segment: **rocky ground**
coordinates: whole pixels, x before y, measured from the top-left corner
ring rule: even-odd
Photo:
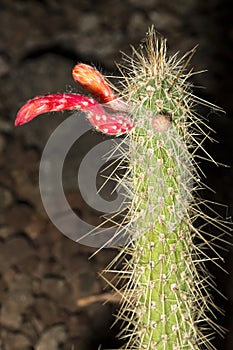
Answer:
[[[0,221],[0,350],[89,350],[101,348],[116,348],[121,345],[114,339],[118,329],[110,327],[114,319],[112,315],[118,307],[117,301],[103,304],[104,295],[111,291],[99,274],[117,253],[112,249],[103,250],[89,259],[96,249],[75,243],[60,233],[49,220],[42,205],[38,183],[40,157],[46,141],[51,133],[64,118],[64,114],[46,119],[41,118],[28,125],[15,129],[13,123],[17,110],[26,100],[40,94],[62,91],[78,91],[71,77],[72,66],[79,61],[94,64],[108,74],[116,72],[114,62],[120,60],[120,50],[129,53],[131,44],[138,46],[149,25],[154,24],[158,31],[168,38],[170,52],[184,52],[199,43],[199,47],[192,61],[196,71],[208,68],[209,72],[195,77],[194,84],[207,87],[196,91],[199,95],[223,107],[227,111],[227,116],[209,112],[209,123],[217,132],[216,137],[221,144],[205,145],[217,161],[231,165],[233,160],[232,126],[232,58],[233,30],[230,19],[230,1],[171,0],[128,0],[124,1],[104,0],[96,1],[86,0],[61,2],[54,0],[12,1],[0,0]],[[225,340],[216,339],[216,349],[232,349],[233,337],[232,249],[228,246],[228,251],[223,253],[230,276],[212,267],[212,271],[222,292],[228,297],[228,302],[216,296],[216,302],[227,312],[220,322],[230,330]],[[208,196],[213,201],[224,203],[229,206],[228,216],[232,215],[233,205],[232,169],[204,164],[208,185],[217,192]],[[69,202],[82,219],[90,223],[98,223],[98,215],[84,203],[77,188],[72,183],[69,168],[64,181]],[[99,137],[92,133],[82,143],[75,157],[79,160],[85,153],[86,145]],[[95,302],[88,300],[89,295],[97,298]],[[82,306],[79,300],[87,301]]]

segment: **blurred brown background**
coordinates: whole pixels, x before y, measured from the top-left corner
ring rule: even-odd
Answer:
[[[206,111],[209,125],[216,131],[215,137],[220,143],[206,144],[207,149],[216,161],[229,165],[233,164],[232,75],[232,57],[233,31],[229,0],[142,0],[115,1],[111,0],[74,0],[14,1],[0,0],[0,308],[0,350],[89,350],[101,348],[117,348],[121,344],[114,339],[118,327],[110,329],[118,304],[97,302],[83,308],[77,307],[76,302],[79,298],[100,294],[109,290],[104,281],[97,276],[117,252],[112,249],[102,251],[89,260],[94,249],[79,245],[66,238],[50,223],[42,206],[38,185],[38,168],[42,149],[50,134],[64,117],[69,114],[54,115],[50,118],[42,117],[29,124],[16,129],[13,124],[17,110],[28,99],[41,94],[66,91],[78,92],[78,88],[71,79],[72,66],[79,61],[94,64],[107,74],[116,74],[115,61],[120,61],[120,50],[129,53],[131,44],[138,47],[149,25],[154,24],[157,30],[167,38],[170,52],[184,52],[199,44],[197,52],[191,63],[196,71],[208,69],[206,73],[194,77],[194,85],[206,87],[194,89],[196,94],[220,106],[226,111],[226,115]],[[215,296],[215,302],[227,312],[225,316],[218,315],[219,322],[229,330],[224,340],[217,336],[215,340],[216,349],[233,349],[233,289],[232,248],[227,246],[228,250],[222,252],[229,275],[210,265],[220,290],[229,300]],[[232,215],[233,207],[232,168],[220,167],[203,163],[207,177],[204,181],[217,192],[208,194],[210,200],[226,204],[230,209],[222,209],[222,214],[228,217]],[[67,196],[71,204],[83,219],[91,223],[99,221],[96,214],[84,204],[77,189],[69,189]],[[80,158],[85,152],[86,139],[76,158]],[[91,133],[91,137],[100,137]]]

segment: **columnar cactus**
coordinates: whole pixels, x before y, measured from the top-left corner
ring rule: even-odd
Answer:
[[[201,187],[198,166],[195,159],[196,149],[202,149],[202,141],[199,136],[208,137],[202,129],[204,122],[191,109],[198,100],[192,95],[191,86],[187,79],[191,77],[191,72],[186,72],[187,64],[193,50],[180,59],[175,55],[169,59],[166,55],[166,40],[156,38],[155,31],[150,29],[145,46],[141,52],[134,50],[132,58],[125,56],[125,66],[120,68],[124,76],[123,88],[116,95],[101,75],[94,69],[86,65],[77,65],[73,71],[73,75],[76,81],[88,90],[96,99],[73,94],[48,95],[31,100],[19,111],[16,123],[18,125],[28,121],[37,115],[47,111],[67,109],[81,109],[87,112],[87,117],[97,130],[110,135],[125,135],[124,142],[128,144],[127,167],[124,177],[118,181],[127,191],[130,202],[126,216],[119,228],[124,227],[131,240],[120,252],[118,257],[108,266],[107,271],[114,271],[113,266],[118,259],[124,259],[123,271],[116,271],[120,282],[125,281],[119,291],[122,297],[121,308],[117,318],[122,320],[122,331],[120,335],[125,339],[124,349],[150,350],[211,349],[212,330],[221,329],[208,318],[208,312],[215,312],[208,289],[212,282],[203,264],[208,258],[203,247],[207,243],[202,235],[204,223],[199,230],[195,224],[199,217],[207,221],[211,221],[221,228],[221,224],[206,216],[200,210],[199,205],[204,202],[198,199],[197,190]],[[99,105],[99,101],[107,105]]]
[[[120,280],[125,279],[126,283],[121,291],[123,299],[118,318],[124,320],[121,335],[126,341],[125,349],[169,350],[188,349],[212,349],[210,339],[212,335],[211,328],[218,329],[208,317],[209,307],[214,307],[208,289],[212,283],[202,262],[208,259],[203,249],[205,239],[194,223],[200,217],[205,220],[211,220],[200,211],[199,206],[200,202],[197,198],[197,190],[201,187],[194,153],[202,144],[194,138],[201,134],[206,137],[202,127],[203,121],[195,115],[192,106],[196,102],[187,80],[192,74],[184,72],[192,51],[179,60],[176,55],[170,58],[166,58],[166,44],[164,40],[158,40],[152,29],[148,36],[146,44],[146,57],[143,52],[134,52],[134,58],[126,57],[127,65],[127,72],[122,96],[132,107],[135,122],[135,126],[126,139],[129,149],[129,166],[122,184],[129,188],[129,176],[131,181],[129,196],[131,196],[131,204],[128,215],[129,228],[132,236],[132,241],[125,251],[131,258],[125,262],[123,271],[117,272]],[[113,271],[110,263],[108,270]]]

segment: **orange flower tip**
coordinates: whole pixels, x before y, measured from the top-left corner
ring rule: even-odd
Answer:
[[[90,65],[80,63],[74,66],[72,73],[74,80],[86,90],[89,92],[100,101],[100,102],[105,103],[112,101],[117,98],[113,91],[101,73]]]

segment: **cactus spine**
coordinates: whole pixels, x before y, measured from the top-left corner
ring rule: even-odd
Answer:
[[[135,120],[135,128],[125,137],[129,150],[128,158],[129,166],[121,183],[128,191],[131,203],[125,222],[132,238],[131,243],[120,252],[118,258],[108,266],[107,271],[114,271],[114,265],[117,260],[124,259],[124,267],[122,271],[117,271],[120,283],[124,280],[124,288],[119,287],[122,297],[122,303],[117,319],[121,319],[123,324],[120,336],[125,339],[124,349],[151,350],[212,349],[211,340],[214,331],[220,329],[208,317],[212,300],[208,290],[212,283],[211,278],[206,271],[203,262],[208,260],[202,243],[209,245],[201,233],[203,229],[197,230],[195,223],[200,216],[204,220],[214,222],[217,227],[221,224],[200,212],[199,205],[205,202],[198,199],[197,190],[201,187],[195,155],[198,148],[202,148],[202,142],[194,139],[202,134],[203,138],[209,137],[203,130],[204,123],[192,110],[193,105],[197,100],[192,94],[191,87],[187,80],[192,72],[184,73],[192,51],[179,60],[176,55],[167,59],[165,40],[157,38],[153,29],[149,31],[144,50],[140,52],[134,50],[134,57],[125,56],[126,64],[123,70],[125,79],[123,91],[119,91],[122,97],[132,108],[132,114]],[[213,304],[210,312],[215,313]],[[193,242],[197,238],[200,243]]]

